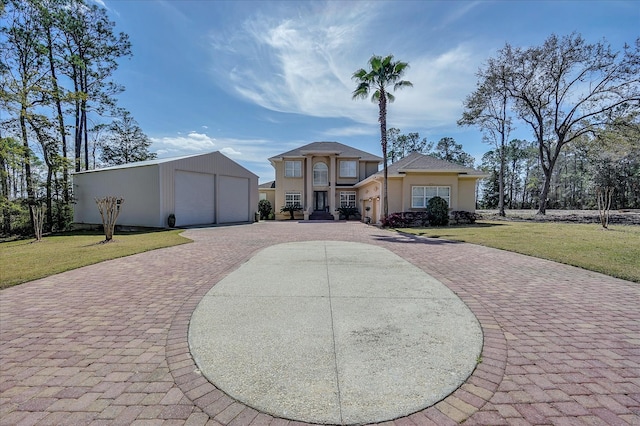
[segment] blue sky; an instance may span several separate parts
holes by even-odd
[[[404,77],[415,85],[396,93],[396,102],[389,106],[388,127],[399,127],[403,133],[416,132],[434,143],[443,137],[452,137],[477,159],[490,149],[477,129],[457,127],[464,98],[475,89],[477,69],[507,42],[515,46],[540,45],[550,34],[567,35],[576,30],[591,43],[605,38],[617,51],[640,35],[640,1],[314,1],[310,2],[95,0],[107,8],[118,30],[129,34],[134,57],[122,60],[114,78],[127,89],[119,97],[119,105],[129,110],[153,142],[151,149],[161,158],[219,150],[260,176],[260,183],[273,179],[275,173],[267,158],[313,141],[338,141],[381,156],[376,105],[368,100],[351,100],[355,84],[350,77],[357,68],[365,67],[372,54],[391,55],[411,65]],[[521,123],[512,136],[531,140],[531,132]]]

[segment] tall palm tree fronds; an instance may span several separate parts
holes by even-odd
[[[377,102],[379,107],[379,118],[381,137],[381,142],[384,165],[384,178],[383,211],[384,217],[388,217],[388,208],[387,185],[388,176],[387,165],[387,131],[386,127],[387,103],[391,103],[395,100],[395,96],[388,91],[391,86],[393,91],[401,88],[414,85],[409,81],[401,79],[409,66],[407,62],[393,61],[393,54],[385,57],[374,55],[368,61],[369,69],[362,68],[354,72],[352,77],[358,84],[357,88],[352,92],[352,99],[363,99],[368,98],[370,94],[372,102]]]

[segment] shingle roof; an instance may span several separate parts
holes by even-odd
[[[403,158],[388,166],[388,174],[397,174],[408,171],[448,171],[465,174],[482,176],[484,173],[478,170],[440,159],[427,155],[416,152],[414,152]],[[375,174],[383,174],[382,170]]]
[[[337,142],[314,142],[295,149],[269,158],[270,161],[280,159],[284,157],[301,157],[309,153],[335,153],[343,157],[358,158],[364,161],[372,161],[381,162],[382,158],[366,152]]]
[[[271,189],[275,188],[275,181],[270,181],[259,185],[259,189]]]

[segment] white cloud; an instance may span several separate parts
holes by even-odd
[[[481,1],[469,1],[465,2],[459,2],[453,3],[456,7],[449,13],[444,16],[439,25],[436,29],[440,30],[444,28],[461,19],[475,8],[485,2]]]
[[[220,152],[228,156],[235,157],[240,156],[243,154],[239,151],[238,151],[231,147],[225,147],[220,150]]]
[[[297,141],[287,144],[277,143],[264,139],[250,139],[214,138],[208,135],[191,131],[186,137],[182,135],[157,137],[150,138],[152,142],[151,151],[156,153],[160,158],[164,158],[218,151],[238,162],[245,167],[260,177],[260,181],[274,180],[274,170],[267,159],[287,150],[288,145],[299,146],[301,142]]]
[[[377,123],[377,105],[365,100],[355,101],[350,97],[356,84],[350,78],[355,69],[367,66],[366,62],[372,53],[385,54],[385,48],[393,48],[390,41],[380,40],[374,31],[384,13],[381,3],[364,4],[360,3],[326,2],[299,9],[285,17],[276,18],[259,15],[245,22],[240,35],[236,34],[224,45],[217,34],[215,47],[225,45],[224,50],[215,51],[219,67],[217,77],[223,76],[222,84],[239,96],[269,110],[320,117],[343,117],[362,124],[373,125]],[[459,118],[464,97],[473,89],[476,68],[482,59],[472,45],[457,45],[443,52],[424,44],[419,51],[398,53],[395,58],[411,63],[405,77],[413,83],[415,87],[404,89],[397,93],[398,102],[389,106],[389,117],[394,127],[409,128],[439,126],[446,122],[450,125]],[[367,134],[371,132],[353,133],[355,128],[327,130],[327,135]],[[477,5],[472,3],[454,13],[450,19],[454,21]]]
[[[152,149],[154,149],[158,152],[162,151],[164,153],[177,153],[174,155],[183,155],[191,153],[206,152],[215,150],[216,145],[214,142],[215,139],[210,137],[205,134],[191,131],[185,137],[178,132],[178,136],[167,136],[159,138],[150,138],[152,142]]]
[[[325,135],[332,137],[354,136],[369,135],[375,134],[379,131],[377,126],[344,126],[346,127],[332,128],[328,129],[322,133]]]
[[[291,12],[287,18],[275,18],[259,14],[245,22],[240,31],[229,37],[226,43],[220,43],[220,36],[216,35],[212,46],[216,50],[217,71],[228,79],[224,85],[238,95],[267,109],[282,112],[291,112],[319,117],[332,117],[344,115],[344,105],[351,102],[352,83],[350,77],[356,67],[350,58],[353,54],[353,43],[366,29],[372,14],[377,8],[376,4],[361,3],[316,2]]]

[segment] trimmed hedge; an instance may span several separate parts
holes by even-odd
[[[403,212],[395,213],[391,214],[382,220],[382,226],[387,227],[411,227],[428,226],[429,222],[428,213],[425,211],[419,211],[415,212]]]
[[[478,219],[482,219],[482,217],[479,213],[464,211],[454,211],[450,213],[455,224],[474,224]]]
[[[430,198],[427,205],[427,209],[429,220],[430,225],[435,226],[447,226],[449,222],[449,216],[448,203],[443,198],[436,196],[437,197]]]
[[[425,211],[410,212],[396,212],[383,219],[381,223],[383,227],[397,228],[408,227],[442,226],[444,225],[439,225],[432,220],[432,213]],[[477,220],[482,218],[482,216],[474,212],[460,211],[453,211],[449,214],[447,214],[447,225],[449,221],[450,216],[455,224],[473,224]]]

